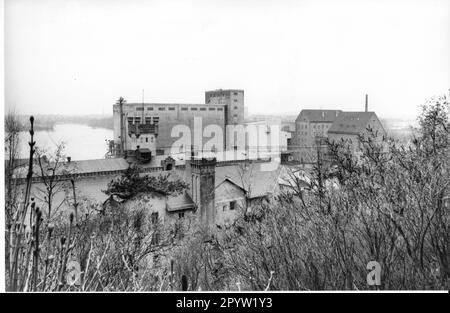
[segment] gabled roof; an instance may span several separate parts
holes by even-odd
[[[279,167],[272,171],[266,171],[261,168],[262,163],[249,163],[245,169],[244,165],[220,166],[216,167],[215,183],[215,187],[219,186],[223,181],[227,180],[248,192],[248,197],[251,198],[263,197],[274,192],[278,185]]]
[[[309,122],[327,122],[331,123],[335,121],[342,111],[340,110],[321,110],[307,109],[303,109],[298,116],[296,120],[297,121],[302,120],[306,118]]]
[[[219,188],[219,186],[223,185],[223,184],[228,182],[230,184],[236,187],[244,192],[247,191],[243,188],[242,188],[241,184],[238,183],[233,181],[231,178],[227,177],[226,176],[225,180],[221,181],[220,183],[216,184],[215,189]]]
[[[374,115],[377,115],[373,112],[342,112],[333,124],[328,131],[328,133],[353,134],[359,134],[365,130],[370,120]]]

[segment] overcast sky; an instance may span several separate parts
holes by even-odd
[[[415,116],[418,107],[427,97],[447,91],[450,87],[450,0],[400,1],[260,1],[141,1],[7,0],[5,4],[5,92],[7,109],[13,105],[19,113],[98,114],[112,114],[112,105],[120,95],[130,102],[141,101],[144,88],[146,102],[204,103],[204,90],[233,88],[245,90],[245,103],[251,113],[297,113],[304,108],[363,110],[364,94],[369,93],[369,107],[383,117]]]

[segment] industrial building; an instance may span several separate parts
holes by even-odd
[[[366,133],[369,128],[377,132],[381,136],[386,134],[383,126],[377,116],[375,112],[368,112],[368,98],[366,95],[365,107],[365,111],[355,112],[348,112],[340,110],[315,110],[305,109],[300,112],[295,122],[295,131],[289,148],[295,161],[302,163],[312,163],[316,162],[318,153],[324,153],[326,149],[326,140],[338,142],[337,141],[344,140],[353,144],[353,148],[357,149],[357,137],[362,134]]]
[[[180,134],[172,133],[176,125],[186,125],[189,129],[194,130],[194,118],[201,118],[202,129],[210,125],[217,125],[222,128],[224,136],[223,149],[227,148],[227,142],[226,126],[244,123],[244,91],[235,89],[223,90],[205,91],[205,103],[199,104],[159,103],[128,103],[121,97],[113,107],[114,133],[114,155],[123,157],[134,156],[143,159],[150,159],[152,155],[169,155],[172,146]],[[197,151],[201,150],[203,145],[209,138],[202,138],[201,146],[192,147]],[[192,131],[192,142],[194,142],[193,133]],[[186,151],[192,148],[186,147]]]

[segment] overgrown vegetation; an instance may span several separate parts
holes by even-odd
[[[231,226],[193,229],[178,244],[173,244],[174,230],[156,221],[137,204],[135,209],[126,212],[119,201],[107,206],[77,201],[75,192],[65,198],[73,209],[58,218],[49,219],[52,203],[41,201],[42,208],[30,194],[31,175],[23,196],[7,199],[6,258],[6,281],[8,290],[18,291],[89,290],[105,291],[110,290],[324,290],[346,289],[350,290],[376,288],[367,285],[367,262],[378,261],[381,268],[381,289],[450,289],[450,212],[448,206],[450,191],[450,107],[448,96],[434,97],[424,105],[418,121],[420,126],[406,145],[369,131],[358,138],[359,153],[354,153],[353,144],[345,141],[328,143],[327,159],[319,157],[313,172],[309,190],[304,190],[300,183],[272,200],[245,208]],[[186,188],[186,184],[169,176],[144,176],[133,166],[120,178],[110,182],[105,194],[127,200],[141,193],[178,194]],[[13,183],[6,181],[6,195],[18,194]],[[31,127],[30,158],[34,155],[33,131]],[[163,255],[167,263],[154,257]],[[9,154],[14,149],[15,145],[9,145]],[[29,162],[29,170],[33,171],[33,163]],[[70,184],[75,191],[76,180]],[[42,175],[52,175],[42,170]]]
[[[104,191],[108,195],[116,195],[123,199],[128,199],[140,193],[157,193],[165,195],[178,194],[188,187],[184,182],[177,179],[171,180],[170,178],[170,174],[154,176],[145,175],[141,175],[138,168],[132,165],[120,178],[113,180],[108,184],[108,188]]]
[[[319,161],[315,169],[313,188],[308,192],[297,191],[280,197],[277,202],[242,215],[226,233],[222,245],[228,270],[236,281],[240,281],[245,289],[262,290],[273,272],[272,288],[280,290],[368,289],[366,264],[372,260],[381,263],[381,289],[448,289],[450,281],[450,211],[444,204],[450,193],[450,145],[449,100],[446,96],[433,98],[424,106],[419,119],[419,136],[413,137],[409,146],[400,145],[389,138],[382,138],[368,129],[368,134],[359,138],[361,151],[355,156],[348,142],[329,143],[329,156],[332,162],[325,168]],[[324,187],[327,182],[337,182]],[[302,200],[297,194],[304,194]]]
[[[444,206],[450,195],[450,142],[449,97],[443,96],[433,98],[423,106],[416,135],[405,145],[387,137],[383,138],[369,129],[358,138],[360,151],[355,154],[351,143],[345,141],[328,143],[327,163],[319,157],[312,174],[311,188],[306,191],[296,185],[288,192],[281,194],[276,201],[256,207],[240,215],[233,225],[218,232],[214,238],[202,244],[195,237],[191,243],[197,242],[196,249],[189,248],[184,252],[185,272],[192,274],[193,268],[188,265],[201,258],[206,273],[194,276],[192,286],[198,285],[200,278],[202,285],[215,290],[264,290],[268,288],[276,290],[360,290],[373,288],[386,289],[448,289],[450,285],[450,231],[450,208]],[[381,264],[381,285],[372,287],[367,284],[367,265],[371,260]],[[214,284],[214,273],[221,273],[220,285]],[[205,253],[212,242],[215,253]]]
[[[164,239],[169,237],[171,231],[141,208],[126,211],[121,205],[92,204],[86,201],[77,202],[76,191],[76,181],[61,181],[56,176],[64,173],[63,145],[59,145],[55,153],[51,155],[42,151],[35,152],[33,116],[30,120],[30,151],[28,166],[27,183],[22,197],[17,197],[17,202],[7,202],[6,236],[6,285],[8,291],[74,291],[141,290],[165,290],[169,288],[167,276],[173,277],[162,264],[157,266],[153,258],[168,249],[173,241]],[[171,194],[182,192],[186,184],[173,180],[169,180],[167,176],[155,177],[139,176],[136,168],[131,168],[120,178],[111,182],[106,193],[117,195],[127,198],[138,192]],[[72,188],[72,193],[64,191],[65,197],[63,201],[69,204],[69,210],[55,215],[62,203],[54,203],[54,196],[63,189],[62,183],[65,189]],[[39,200],[31,194],[32,178],[34,172],[42,179],[43,188],[35,190],[42,196]],[[6,196],[12,193],[20,194],[24,186],[20,187],[14,184],[12,167]],[[15,141],[10,139],[16,129],[12,127],[7,130],[12,134],[8,139],[11,143],[7,149],[15,149]],[[7,150],[10,155],[16,155],[13,151]]]

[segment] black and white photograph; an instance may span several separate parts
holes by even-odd
[[[446,0],[245,0],[128,0],[6,0],[2,2],[3,30],[3,152],[1,200],[1,290],[7,293],[148,293],[148,297],[171,296],[167,308],[206,311],[241,309],[264,310],[278,307],[277,292],[295,298],[310,293],[447,293],[450,288],[450,1]]]

